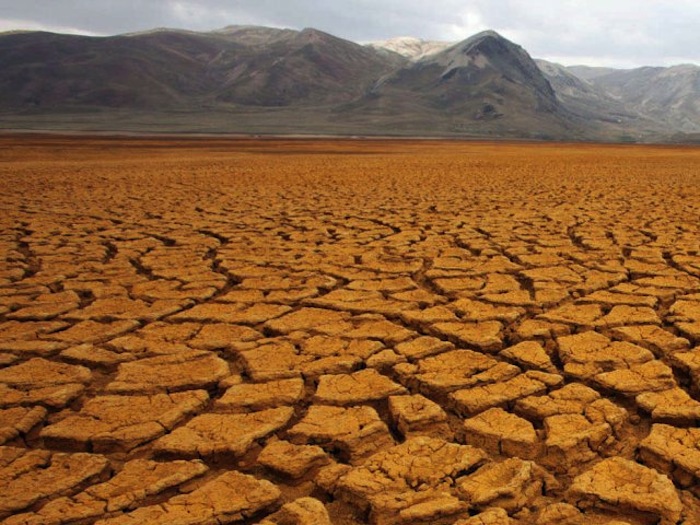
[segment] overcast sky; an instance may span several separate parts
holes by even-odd
[[[493,29],[522,46],[532,55],[570,65],[581,64],[627,67],[684,63],[700,63],[700,1],[696,0],[0,0],[0,30],[33,29],[100,35],[108,35],[163,27],[209,30],[232,24],[248,24],[295,28],[314,27],[351,40],[364,42],[400,36],[414,36],[426,39],[458,41],[484,29]]]

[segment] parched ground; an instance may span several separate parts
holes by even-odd
[[[697,148],[388,141],[91,138],[25,136],[0,137],[0,520],[3,525],[129,524],[402,525],[425,524],[698,525],[700,518],[700,152]]]

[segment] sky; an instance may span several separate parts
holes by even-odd
[[[525,48],[532,56],[570,65],[581,64],[612,67],[665,66],[682,63],[700,63],[700,1],[696,0],[0,0],[0,31],[27,29],[103,36],[165,27],[205,31],[235,24],[261,25],[297,29],[312,27],[361,43],[401,36],[412,36],[430,40],[459,41],[485,29],[495,30]]]

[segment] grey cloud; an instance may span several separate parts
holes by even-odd
[[[0,18],[13,20],[30,21],[49,27],[71,27],[92,33],[111,34],[126,32],[160,26],[172,19],[170,2],[126,0],[117,1],[101,0],[28,0],[22,1],[0,0]]]

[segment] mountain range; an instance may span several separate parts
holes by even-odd
[[[578,66],[568,67],[532,58],[523,48],[490,30],[456,43],[423,41],[415,38],[401,38],[361,45],[314,29],[295,30],[248,26],[229,26],[218,31],[202,32],[163,29],[106,37],[94,37],[38,32],[0,33],[0,128],[149,131],[392,135],[629,141],[694,141],[700,139],[700,66],[682,65],[667,68],[649,67],[627,70]]]

